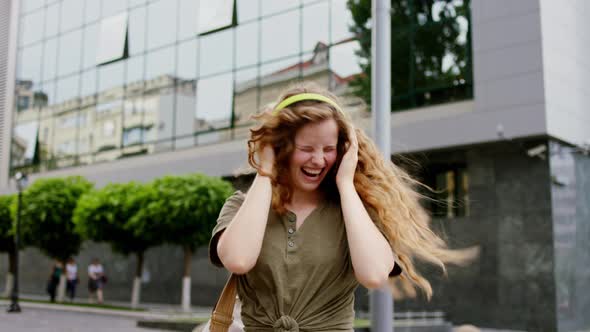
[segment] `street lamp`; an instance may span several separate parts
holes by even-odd
[[[14,238],[16,254],[15,255],[15,266],[13,287],[11,297],[11,304],[7,311],[9,313],[18,313],[22,311],[18,303],[18,284],[19,278],[18,276],[19,266],[20,228],[21,211],[22,201],[22,192],[26,186],[28,179],[26,174],[19,172],[15,173],[15,180],[18,192],[17,210],[16,221],[16,230]]]

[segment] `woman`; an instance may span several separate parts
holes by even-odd
[[[389,161],[384,160],[370,139],[361,131],[353,128],[334,96],[312,85],[307,84],[292,89],[283,94],[275,106],[254,117],[261,125],[252,130],[249,142],[249,163],[256,169],[257,174],[247,194],[238,192],[228,199],[221,212],[210,245],[210,258],[213,263],[239,275],[237,289],[242,305],[242,318],[246,331],[352,331],[354,316],[354,291],[359,283],[368,288],[382,287],[390,277],[401,274],[402,278],[420,288],[430,297],[432,293],[430,285],[416,270],[413,261],[414,256],[444,268],[444,262],[461,260],[465,254],[447,249],[445,243],[428,228],[428,216],[419,203],[420,196],[414,189],[416,182]]]
[[[61,275],[63,271],[63,264],[59,261],[55,261],[48,279],[47,287],[47,291],[50,297],[50,302],[55,302],[56,294],[60,279]]]
[[[77,266],[75,260],[71,257],[67,260],[66,267],[66,292],[71,301],[73,301],[75,297],[77,282],[78,284],[78,277]]]
[[[96,297],[98,305],[103,303],[103,288],[105,280],[104,269],[100,262],[97,258],[94,258],[91,263],[88,267],[88,286],[90,299],[88,300],[92,303],[94,294]]]

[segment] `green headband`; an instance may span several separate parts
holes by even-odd
[[[343,114],[342,110],[338,104],[329,98],[323,95],[314,93],[303,93],[294,95],[284,100],[276,106],[273,112],[273,115],[277,115],[283,109],[293,104],[301,101],[312,100],[324,102],[329,104],[337,110]]]

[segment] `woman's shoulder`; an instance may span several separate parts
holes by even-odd
[[[244,201],[246,197],[246,194],[239,190],[236,190],[232,195],[227,198],[224,204],[224,208],[233,207],[237,207],[239,208]]]

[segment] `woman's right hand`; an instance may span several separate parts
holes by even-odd
[[[270,145],[265,145],[262,149],[259,154],[260,162],[260,170],[269,175],[273,173],[275,158],[274,150],[272,146]]]

